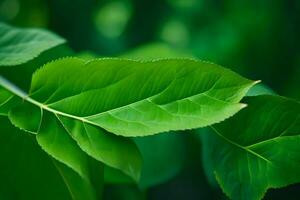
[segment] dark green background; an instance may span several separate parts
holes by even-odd
[[[300,100],[300,0],[118,0],[114,1],[104,0],[0,0],[0,20],[21,27],[43,27],[55,32],[68,40],[68,44],[75,52],[85,56],[92,54],[99,56],[117,56],[126,54],[134,49],[146,45],[148,50],[148,57],[169,57],[175,50],[177,57],[193,57],[214,62],[232,69],[248,78],[261,80],[279,94]],[[149,199],[218,199],[224,198],[220,191],[209,185],[203,173],[201,162],[200,142],[195,134],[183,138],[187,144],[186,149],[185,165],[179,174],[168,182],[152,188],[146,193]],[[141,199],[146,195],[133,186],[107,186],[106,199]],[[267,193],[266,199],[300,199],[300,187],[296,185]]]

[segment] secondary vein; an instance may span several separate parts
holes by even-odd
[[[272,162],[266,158],[257,153],[250,149],[248,149],[248,148],[241,145],[229,139],[220,133],[217,129],[212,126],[210,126],[214,131],[217,135],[229,143],[246,151],[265,161],[270,164],[272,164]]]

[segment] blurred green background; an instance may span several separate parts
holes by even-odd
[[[67,39],[68,45],[75,53],[84,57],[121,56],[140,59],[148,59],[170,57],[191,57],[210,61],[232,69],[250,79],[261,80],[278,94],[300,100],[300,0],[114,0],[0,0],[0,20],[19,27],[39,27],[46,28]],[[224,198],[219,189],[209,186],[202,169],[201,160],[200,142],[195,134],[191,134],[191,136],[182,138],[189,145],[185,148],[184,164],[183,169],[178,169],[175,177],[164,183],[150,188],[147,192],[143,192],[135,186],[129,185],[121,187],[117,185],[107,185],[106,199],[143,199],[147,193],[148,199],[220,199]],[[268,192],[266,199],[282,199],[288,194],[290,199],[299,199],[300,188],[297,184],[283,189]]]

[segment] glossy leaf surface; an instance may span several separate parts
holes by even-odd
[[[141,62],[117,59],[105,59],[86,62],[82,60],[73,58],[68,58],[49,63],[34,74],[30,93],[30,97],[39,102],[42,107],[58,114],[100,127],[115,134],[125,136],[143,136],[171,130],[181,130],[206,126],[224,120],[238,111],[244,106],[238,102],[254,83],[228,70],[213,64],[197,61],[180,59],[164,60],[152,62]]]
[[[9,113],[9,117],[13,124],[22,129],[37,134],[38,141],[45,151],[74,170],[84,178],[84,167],[81,153],[77,146],[86,153],[109,166],[119,169],[134,179],[138,180],[141,166],[140,155],[134,144],[128,139],[111,135],[106,131],[123,136],[142,136],[155,134],[164,131],[190,129],[209,125],[224,120],[239,111],[244,105],[239,103],[240,100],[254,83],[228,70],[213,64],[193,60],[181,59],[160,60],[153,62],[140,62],[122,59],[109,59],[93,60],[88,62],[75,58],[65,58],[47,64],[34,74],[29,95],[20,90],[2,78],[0,84],[8,91],[24,99],[19,105],[14,107]],[[77,144],[72,144],[74,139]]]

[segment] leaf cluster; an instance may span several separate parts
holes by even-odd
[[[184,161],[182,139],[177,132],[196,129],[202,142],[204,166],[210,180],[216,180],[226,195],[232,199],[261,199],[269,188],[283,187],[300,181],[299,169],[300,165],[299,143],[300,125],[300,105],[297,101],[276,95],[264,86],[254,86],[259,81],[252,81],[216,64],[188,58],[175,58],[151,60],[141,58],[141,52],[130,53],[122,58],[106,58],[84,59],[77,56],[63,57],[69,53],[62,53],[59,59],[50,60],[37,67],[34,73],[30,72],[31,80],[26,80],[27,86],[14,83],[13,78],[24,65],[38,59],[49,50],[62,44],[65,40],[47,31],[34,29],[20,29],[0,23],[0,56],[0,108],[1,138],[0,153],[3,158],[1,162],[9,172],[0,175],[10,183],[0,188],[0,197],[22,199],[43,198],[46,193],[51,200],[59,196],[64,199],[101,199],[104,183],[133,183],[144,189],[163,182],[178,173]],[[33,174],[32,179],[38,192],[33,195],[32,188],[22,187],[24,179],[28,179],[28,173]],[[169,162],[173,167],[168,164],[168,156],[177,153],[179,158]],[[20,170],[17,165],[25,161],[26,165]],[[140,58],[135,60],[126,58],[135,55]],[[18,191],[18,196],[14,198],[13,190]],[[49,182],[45,187],[45,179]]]

